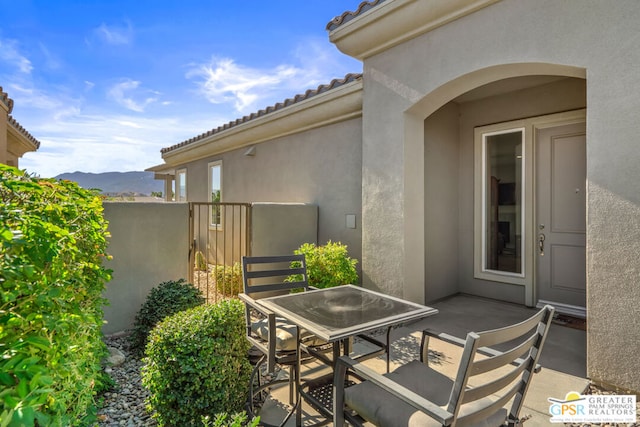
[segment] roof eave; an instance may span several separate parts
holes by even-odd
[[[39,147],[39,142],[29,135],[25,135],[21,129],[15,127],[13,123],[10,120],[7,127],[8,135],[7,141],[8,143],[8,151],[17,157],[22,157],[27,152],[35,152]]]
[[[223,153],[232,150],[297,133],[361,116],[362,112],[362,79],[358,79],[266,115],[259,117],[184,146],[167,152],[162,155],[165,162],[165,167],[178,165]]]
[[[329,32],[330,41],[334,43],[340,51],[350,56],[361,60],[386,50],[392,47],[426,33],[450,22],[463,17],[495,3],[501,0],[394,0],[383,2],[346,22]]]

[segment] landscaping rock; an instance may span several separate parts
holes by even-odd
[[[115,356],[112,364],[105,368],[116,384],[114,388],[102,394],[102,405],[98,411],[98,427],[114,427],[118,426],[135,427],[157,427],[156,421],[151,418],[151,414],[146,409],[146,400],[149,392],[141,385],[141,374],[142,362],[130,355],[128,337],[122,333],[114,336],[104,337],[111,355],[109,359]]]
[[[110,355],[107,359],[107,363],[113,367],[116,367],[121,365],[125,362],[126,358],[124,354],[117,348],[113,347],[108,347],[108,352],[109,350]]]

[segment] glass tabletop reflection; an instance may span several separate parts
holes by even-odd
[[[379,327],[414,319],[420,318],[437,313],[435,309],[351,285],[337,287],[267,298],[260,300],[261,304],[265,305],[275,313],[284,317],[324,339],[329,341],[342,338]]]

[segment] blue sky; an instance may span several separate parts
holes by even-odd
[[[281,0],[262,1],[184,0],[180,1],[146,0],[0,0],[0,85],[14,101],[13,117],[42,143],[39,151],[24,155],[19,168],[47,177],[72,171],[95,172],[140,170],[161,163],[160,148],[175,144],[230,121],[352,72],[362,72],[362,63],[341,53],[329,41],[325,26],[334,16],[357,9],[361,0]]]

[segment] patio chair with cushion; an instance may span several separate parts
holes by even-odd
[[[397,426],[482,426],[493,427],[503,425],[514,426],[520,424],[519,414],[533,374],[541,369],[537,363],[553,317],[554,308],[547,305],[535,315],[520,323],[495,330],[468,334],[465,341],[443,334],[434,334],[429,331],[423,333],[421,354],[423,361],[414,361],[402,366],[389,374],[381,375],[367,367],[347,357],[342,357],[338,360],[334,376],[334,427],[342,427],[346,420],[353,425],[362,425],[366,420],[378,426],[392,427]],[[430,335],[464,347],[456,377],[452,379],[427,366],[428,342]],[[355,385],[345,388],[346,374],[362,379]],[[508,411],[505,406],[513,399]],[[501,352],[490,347],[499,347]]]
[[[327,344],[282,318],[277,317],[258,302],[260,298],[288,293],[295,289],[305,291],[309,290],[306,263],[304,255],[284,255],[286,256],[243,257],[242,266],[244,293],[238,295],[245,304],[246,320],[246,337],[253,346],[251,353],[258,354],[252,362],[255,366],[251,377],[248,408],[252,416],[256,410],[256,405],[260,405],[264,399],[265,391],[279,384],[289,383],[289,403],[293,406],[282,423],[283,425],[295,410],[294,395],[297,361],[300,357],[302,362],[314,360],[308,349]],[[288,368],[289,374],[287,380],[274,374],[277,366]],[[265,373],[271,373],[274,380],[265,383],[262,378]],[[313,353],[316,357],[323,352],[318,350]],[[298,334],[302,345],[298,347]]]

